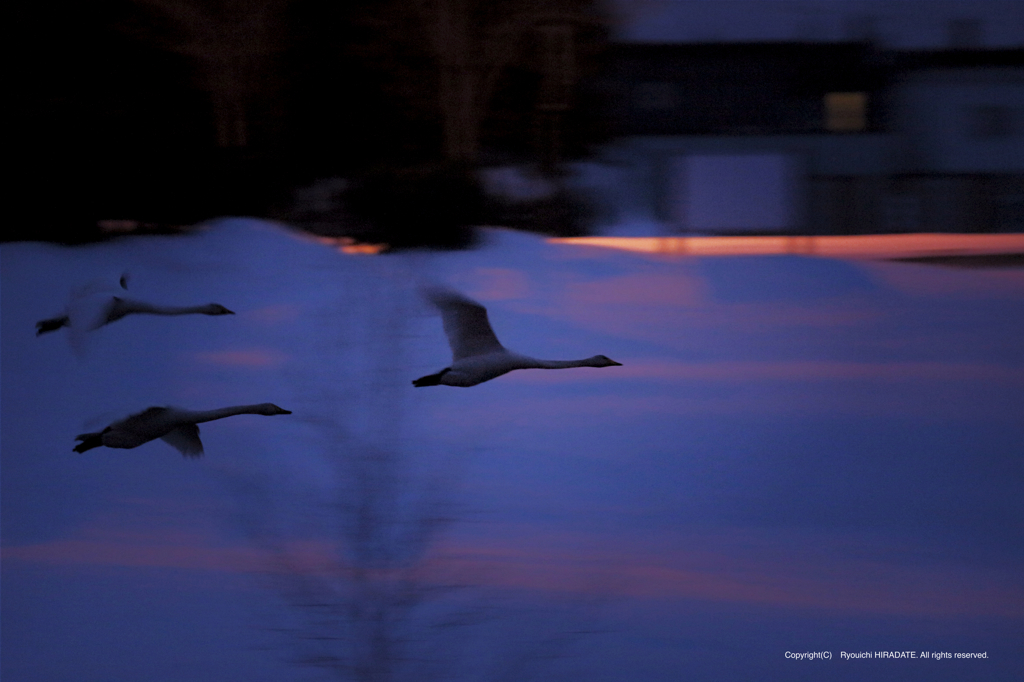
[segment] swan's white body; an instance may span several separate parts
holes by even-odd
[[[94,330],[132,314],[149,314],[169,316],[194,314],[217,315],[235,314],[230,310],[219,304],[213,303],[194,306],[160,306],[141,301],[114,296],[93,284],[89,284],[73,293],[67,307],[64,315],[36,322],[37,336],[67,326],[76,334]],[[128,276],[126,272],[120,279],[121,289],[127,289]]]
[[[518,369],[561,369],[579,367],[597,367],[618,366],[622,365],[603,355],[599,355],[580,360],[558,361],[542,360],[509,351],[501,345],[490,325],[485,307],[474,301],[455,292],[442,289],[431,289],[426,292],[427,297],[441,313],[445,332],[452,350],[453,360],[451,365],[436,374],[425,376],[412,382],[417,387],[439,385],[470,387]]]
[[[292,413],[271,403],[228,407],[205,411],[193,411],[170,407],[152,407],[111,424],[99,432],[80,434],[75,439],[81,442],[73,449],[80,453],[99,446],[115,448],[130,449],[159,438],[176,448],[186,457],[200,457],[204,453],[197,424],[242,414],[258,414],[267,416]]]

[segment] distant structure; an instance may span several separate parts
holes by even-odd
[[[617,18],[614,40],[627,43],[788,42],[869,42],[884,50],[1006,49],[1024,48],[1024,5],[1018,0],[646,0],[609,0]]]
[[[743,41],[745,25],[710,42],[691,42],[695,24],[671,19],[688,6],[706,21],[718,5],[743,5],[740,0],[710,3],[681,2],[653,5],[664,12],[634,17],[607,53],[606,68],[597,86],[608,104],[612,139],[582,176],[581,185],[602,203],[600,212],[608,226],[641,225],[648,232],[664,234],[792,233],[835,234],[927,231],[934,232],[1024,231],[1024,3],[992,1],[923,3],[907,0],[888,4],[849,1],[850,15],[815,15],[811,10],[822,3],[788,1],[745,4],[803,9],[792,14],[788,30],[768,24],[762,34],[793,38]],[[925,26],[904,22],[909,32],[901,35],[899,17],[926,10],[932,8]],[[679,40],[667,40],[672,26],[688,27]],[[1007,34],[1005,24],[1020,23],[1021,32]],[[998,25],[993,8],[1005,12],[1005,21]]]

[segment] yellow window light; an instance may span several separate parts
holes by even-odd
[[[868,95],[863,92],[832,92],[826,94],[824,101],[826,129],[833,132],[854,132],[866,130],[867,125],[867,109]]]

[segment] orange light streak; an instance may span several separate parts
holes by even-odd
[[[383,252],[389,249],[390,245],[383,243],[366,243],[358,242],[354,239],[350,237],[328,237],[318,236],[313,239],[322,244],[333,247],[346,254],[355,255],[375,255]]]
[[[593,237],[549,238],[548,243],[571,244],[676,256],[803,255],[836,258],[874,259],[911,258],[946,256],[965,256],[1024,253],[1024,234],[966,234],[921,233],[913,234],[825,236],[719,236],[695,237]]]

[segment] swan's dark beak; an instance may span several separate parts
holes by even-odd
[[[286,410],[282,408],[281,410],[281,414],[292,414],[292,411]]]
[[[611,361],[612,366],[622,366],[622,363],[617,362],[615,361]]]
[[[223,314],[230,314],[232,315],[236,314],[235,312],[225,308]]]

